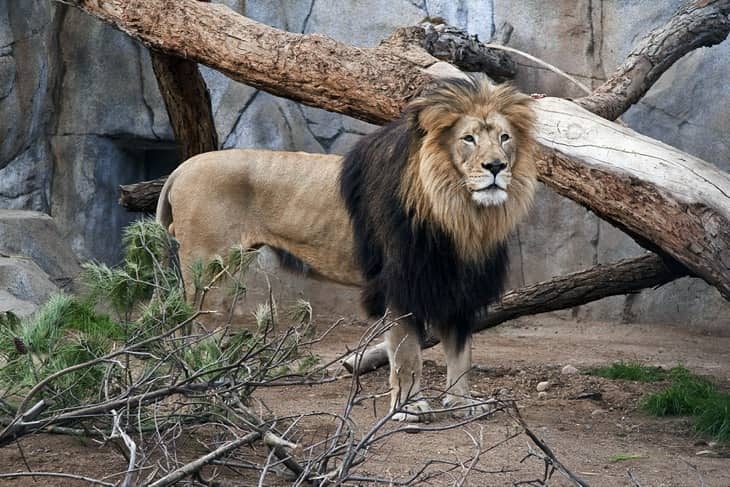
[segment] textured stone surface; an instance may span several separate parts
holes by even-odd
[[[143,149],[136,144],[128,145],[124,139],[114,139],[92,135],[67,135],[52,137],[53,154],[57,162],[53,184],[53,201],[52,212],[62,235],[81,259],[96,259],[115,264],[119,259],[121,247],[121,229],[135,217],[117,204],[118,185],[134,182],[146,178],[142,161]]]
[[[596,13],[592,5],[603,3],[592,0],[556,0],[550,3],[539,0],[528,0],[521,2],[514,2],[510,0],[494,0],[494,21],[496,26],[504,22],[510,22],[515,28],[509,45],[528,53],[559,68],[590,87],[592,78],[601,78],[604,74],[598,53],[600,48],[600,31],[597,33]],[[550,96],[580,96],[583,92],[566,80],[543,67],[523,58],[517,57],[518,66],[525,66],[518,71],[517,84],[526,91],[546,93]]]
[[[0,256],[0,312],[10,311],[19,316],[25,316],[30,314],[53,294],[59,292],[58,287],[49,279],[48,275],[31,260],[26,258]]]
[[[59,61],[63,67],[63,78],[61,82],[62,99],[58,101],[58,119],[56,135],[91,135],[147,139],[172,139],[172,134],[162,100],[158,93],[147,50],[124,34],[73,8],[68,8],[60,35],[61,57]]]
[[[309,129],[307,124],[298,105],[291,101],[276,97],[264,92],[257,92],[249,99],[246,110],[241,113],[235,125],[222,143],[223,148],[240,147],[262,147],[277,150],[285,150],[294,148],[308,152],[323,152],[323,148],[317,141]]]
[[[55,73],[54,61],[56,49],[54,38],[54,14],[56,10],[52,3],[34,0],[21,2],[5,0],[0,2],[0,170],[14,160],[36,140],[43,137],[47,129],[53,105],[51,98]]]
[[[64,288],[69,287],[70,281],[77,276],[80,270],[76,256],[65,242],[54,219],[43,213],[31,211],[9,210],[0,209],[0,256],[18,258],[30,260],[47,274],[52,282]]]
[[[123,34],[71,8],[45,0],[0,0],[0,208],[34,209],[53,214],[64,237],[79,256],[114,262],[118,259],[120,228],[133,217],[117,206],[117,185],[160,175],[168,171],[176,156],[172,134],[145,48]],[[225,4],[258,21],[293,32],[321,33],[358,46],[373,46],[399,26],[414,24],[426,15],[439,16],[489,40],[495,27],[506,21],[516,27],[510,44],[556,65],[589,86],[595,86],[621,62],[639,37],[665,22],[682,0],[619,2],[588,0],[547,2],[495,0],[312,0],[293,2],[223,0]],[[679,61],[623,119],[636,130],[666,142],[730,170],[730,113],[726,107],[730,74],[730,41],[717,46],[696,51]],[[213,70],[201,68],[209,87],[219,138],[224,147],[250,147],[344,153],[373,125],[283,100],[231,81]],[[643,253],[632,240],[581,207],[542,188],[535,209],[510,240],[511,287]],[[730,306],[713,290],[697,279],[684,279],[661,288],[626,297],[613,297],[562,314],[586,319],[680,323],[720,329],[728,326]],[[357,293],[298,278],[280,277],[266,260],[263,268],[286,289],[281,298],[304,295],[330,310],[351,310]],[[520,73],[516,82],[523,90],[561,96],[579,96],[582,92],[564,78],[519,57]]]
[[[27,149],[5,165],[0,171],[0,208],[19,209],[26,209],[45,212],[50,212],[50,186],[52,170],[52,161],[47,139],[39,138]]]

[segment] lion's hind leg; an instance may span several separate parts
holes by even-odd
[[[441,339],[446,359],[447,371],[446,389],[443,404],[450,414],[458,418],[478,416],[489,412],[493,408],[488,401],[481,401],[471,396],[468,375],[472,367],[471,352],[471,335],[464,339],[459,339],[456,333],[442,333]]]
[[[387,332],[385,337],[390,365],[391,411],[395,411],[391,418],[398,421],[419,422],[427,422],[434,419],[432,411],[427,401],[421,396],[421,389],[422,359],[419,332],[415,325],[404,320],[393,325]]]

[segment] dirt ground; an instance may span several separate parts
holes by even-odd
[[[730,388],[730,337],[708,336],[684,329],[653,325],[580,323],[539,316],[513,322],[479,334],[475,339],[472,387],[478,394],[516,400],[528,426],[550,447],[560,461],[591,486],[730,486],[730,460],[726,449],[694,434],[687,418],[650,418],[636,408],[645,393],[659,389],[662,385],[610,380],[583,375],[561,375],[562,366],[570,363],[581,370],[619,360],[637,360],[647,364],[671,367],[680,363],[698,373],[710,375],[725,388]],[[441,458],[464,464],[451,475],[442,475],[423,485],[456,485],[459,472],[468,467],[475,448],[472,438],[480,440],[483,449],[495,447],[482,455],[463,485],[500,486],[541,478],[544,464],[534,457],[525,459],[530,443],[525,435],[503,442],[516,429],[513,421],[504,413],[497,413],[494,418],[447,431],[392,435],[369,453],[369,460],[357,468],[358,475],[398,481],[407,478],[429,459]],[[0,449],[0,473],[26,470],[68,472],[99,478],[124,470],[124,459],[110,447],[66,436],[44,434],[24,438],[17,444]],[[259,389],[255,396],[279,416],[319,411],[341,413],[351,382],[345,379],[315,386]],[[352,324],[339,329],[313,350],[325,360],[341,353],[347,344],[354,345],[365,330],[365,324]],[[356,407],[353,416],[359,431],[366,432],[387,410],[387,398],[371,399]],[[440,349],[427,350],[424,372],[427,386],[442,387],[445,371]],[[299,424],[302,442],[313,441],[332,429],[331,421],[316,418]],[[362,377],[365,395],[387,391],[387,370],[380,370]],[[59,479],[26,478],[0,483],[9,486],[88,485]],[[237,485],[254,485],[254,477],[234,477],[229,473],[225,477]],[[547,397],[539,400],[536,386],[539,381],[550,381]],[[556,472],[549,485],[571,485]],[[287,485],[271,474],[262,485]],[[433,472],[444,466],[435,464],[428,469]],[[633,457],[618,461],[616,456]],[[431,426],[446,424],[441,420]],[[629,470],[637,482],[630,479]]]

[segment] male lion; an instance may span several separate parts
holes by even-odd
[[[162,189],[156,218],[179,239],[181,264],[185,270],[194,259],[222,253],[235,242],[252,249],[265,245],[294,256],[309,266],[317,277],[363,288],[363,306],[371,316],[381,317],[389,308],[393,316],[406,316],[387,332],[386,341],[390,365],[391,405],[396,420],[420,421],[432,418],[430,407],[420,394],[421,360],[420,338],[426,321],[441,335],[447,362],[446,406],[460,408],[460,415],[479,414],[487,408],[470,398],[467,374],[471,366],[471,328],[476,312],[497,299],[502,290],[507,264],[505,239],[532,203],[536,182],[531,99],[508,86],[492,86],[485,77],[440,80],[409,104],[399,119],[362,138],[346,157],[251,150],[236,150],[202,154],[187,161],[174,171]]]

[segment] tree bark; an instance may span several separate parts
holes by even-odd
[[[472,331],[476,332],[494,327],[506,321],[524,316],[554,311],[573,307],[611,296],[633,293],[649,287],[660,286],[686,274],[686,270],[671,262],[667,262],[655,254],[647,254],[636,258],[623,260],[616,263],[598,265],[586,270],[554,278],[509,291],[505,293],[499,303],[489,307],[486,313],[479,318]],[[387,353],[383,344],[366,349],[359,359],[359,373],[366,373],[388,363]],[[351,356],[342,363],[348,370],[353,371],[357,357]],[[428,348],[440,343],[436,337],[430,336],[425,339],[424,348]]]
[[[157,79],[159,88],[164,101],[173,131],[176,139],[182,148],[182,161],[197,154],[218,149],[218,139],[213,116],[209,91],[198,69],[197,64],[191,61],[159,52],[151,51],[152,66]]]
[[[225,5],[200,2],[196,0],[63,0],[67,3],[107,22],[153,49],[209,66],[240,82],[306,104],[345,114],[370,122],[380,124],[397,117],[407,100],[417,93],[432,77],[423,70],[438,61],[422,49],[414,46],[412,51],[395,53],[389,47],[359,48],[343,44],[320,34],[304,35],[286,32],[261,24],[236,13]]]
[[[557,192],[589,208],[599,216],[634,237],[644,247],[675,259],[690,269],[691,273],[716,286],[726,299],[730,299],[730,175],[701,160],[662,143],[594,115],[571,102],[555,98],[544,98],[538,105],[538,139],[541,144],[539,179]]]
[[[168,177],[166,176],[154,180],[120,186],[120,191],[119,204],[128,210],[153,214],[156,210],[157,203],[161,191],[164,184]]]
[[[715,45],[723,41],[730,30],[730,0],[715,1],[699,0],[692,0],[681,6],[665,25],[652,31],[638,42],[625,61],[605,83],[600,86],[591,94],[576,101],[579,105],[596,114],[610,120],[615,120],[632,105],[640,100],[659,77],[675,62],[686,54],[699,47]]]
[[[503,81],[514,78],[516,74],[516,64],[506,51],[487,47],[478,40],[477,36],[469,34],[463,30],[432,19],[428,19],[416,26],[398,28],[385,40],[380,45],[394,49],[408,50],[412,46],[419,46],[436,59],[450,63],[465,71],[486,73],[493,79],[497,81]],[[502,33],[503,37],[498,40],[505,45],[511,34],[511,26],[507,25],[502,27]]]
[[[537,135],[543,147],[540,169],[543,182],[582,204],[664,254],[675,258],[730,298],[730,178],[710,165],[629,130],[624,131],[565,101],[546,99],[535,104],[541,121]],[[438,67],[434,58],[418,47],[400,52],[381,46],[368,50],[344,45],[324,36],[291,34],[259,24],[234,13],[224,6],[185,0],[69,0],[72,4],[115,25],[149,46],[207,64],[238,80],[281,96],[378,123],[395,118],[407,101],[432,78],[426,70]],[[681,185],[657,172],[666,169],[673,175],[680,176]],[[687,40],[680,36],[659,39],[664,45]],[[702,4],[724,6],[728,0],[706,1]],[[727,29],[712,37],[714,41],[727,37]],[[644,154],[630,154],[644,145],[648,147]],[[608,150],[613,143],[620,143],[621,150]],[[707,38],[704,33],[697,31],[696,35]],[[575,146],[578,140],[584,147]]]

